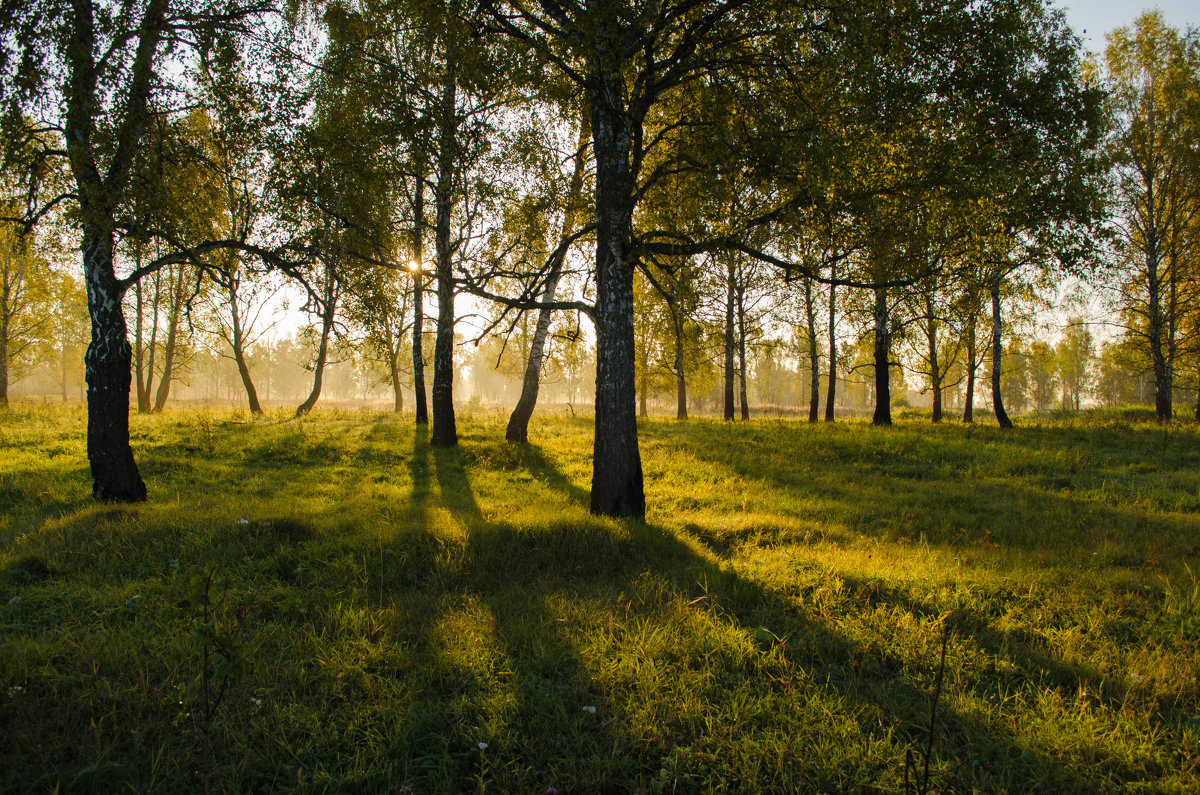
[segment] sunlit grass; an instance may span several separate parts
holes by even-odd
[[[0,416],[0,742],[0,790],[266,791],[698,791],[901,791],[905,750],[923,751],[943,629],[949,627],[948,658],[932,764],[934,787],[954,791],[1200,791],[1200,439],[1191,424],[1169,430],[1096,415],[1013,430],[905,420],[886,431],[858,423],[651,421],[641,429],[650,512],[645,523],[593,518],[587,512],[592,430],[588,419],[535,419],[529,448],[503,442],[504,415],[489,414],[463,420],[459,450],[435,450],[407,418],[345,410],[305,418],[183,411],[133,419],[134,444],[152,495],[145,505],[108,507],[91,503],[80,410],[18,407]],[[202,721],[201,658],[193,577],[214,565],[217,627],[228,630],[244,672]]]

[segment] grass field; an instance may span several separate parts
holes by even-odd
[[[134,446],[152,495],[144,505],[111,507],[91,503],[81,411],[16,406],[0,422],[0,790],[132,792],[692,792],[697,791],[902,792],[908,751],[919,765],[929,743],[932,698],[939,695],[929,771],[930,792],[1200,792],[1200,433],[1188,422],[1170,430],[1093,415],[1012,430],[906,420],[887,430],[856,422],[813,426],[793,420],[646,422],[641,433],[649,512],[646,523],[592,518],[587,511],[592,430],[588,419],[535,418],[528,448],[505,444],[500,414],[463,419],[458,450],[436,450],[405,416],[333,411],[301,420],[196,410],[133,418]]]

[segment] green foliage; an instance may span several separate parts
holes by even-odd
[[[296,790],[457,792],[485,786],[494,791],[900,791],[906,751],[931,749],[930,791],[1195,791],[1200,744],[1195,568],[1200,462],[1195,428],[1161,428],[1104,411],[1012,430],[902,420],[886,432],[856,422],[643,422],[641,432],[651,510],[646,522],[599,519],[587,514],[590,420],[534,419],[535,446],[506,445],[502,415],[463,420],[460,450],[436,450],[403,419],[360,412],[328,412],[302,419],[184,412],[132,417],[132,436],[147,451],[148,504],[115,508],[95,505],[87,494],[79,410],[17,406],[0,421],[0,746],[0,789],[130,789],[143,792]],[[946,615],[951,627],[932,747],[927,736]]]

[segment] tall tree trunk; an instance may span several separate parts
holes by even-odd
[[[1004,408],[1001,389],[1002,335],[1000,297],[1000,289],[1001,275],[998,270],[991,281],[992,335],[992,371],[991,376],[994,414],[1001,428],[1008,429],[1014,427]]]
[[[451,447],[457,445],[457,436],[453,401],[454,295],[452,251],[450,238],[453,203],[456,125],[457,125],[456,105],[457,89],[453,58],[448,58],[449,65],[443,89],[441,130],[439,135],[438,178],[435,192],[436,214],[435,238],[437,262],[438,317],[435,341],[432,398],[433,422],[430,443],[438,447]]]
[[[943,418],[942,391],[942,374],[938,358],[938,323],[935,313],[935,309],[931,295],[926,295],[926,331],[932,395],[932,423],[940,423]]]
[[[966,383],[963,416],[963,422],[968,423],[973,422],[974,392],[977,350],[976,349],[976,330],[977,316],[973,309],[969,315],[966,331],[966,369],[965,373]]]
[[[747,383],[747,360],[746,341],[747,333],[744,303],[744,289],[739,288],[736,293],[737,331],[738,339],[739,374],[739,397],[741,418],[744,422],[749,419],[749,415]]]
[[[889,368],[890,348],[889,311],[886,288],[878,287],[874,289],[874,358],[876,403],[873,419],[874,425],[890,425],[892,422],[890,410],[890,375]]]
[[[688,419],[686,379],[684,369],[684,339],[683,318],[676,302],[672,301],[670,305],[674,330],[675,344],[675,350],[674,369],[676,377],[677,391],[677,419]]]
[[[648,417],[648,397],[647,393],[648,385],[648,378],[647,374],[648,366],[648,347],[646,341],[642,340],[642,345],[636,347],[638,363],[638,374],[639,416],[643,418]]]
[[[425,386],[424,365],[422,346],[424,311],[423,306],[425,265],[424,260],[423,237],[425,221],[424,216],[424,206],[425,174],[423,153],[418,150],[418,164],[414,190],[413,211],[414,215],[413,246],[414,263],[413,274],[413,290],[414,308],[412,332],[413,381],[415,412],[415,424],[420,425],[428,425],[428,412]]]
[[[724,403],[724,419],[731,422],[735,417],[735,334],[734,330],[735,314],[735,264],[731,254],[727,264],[727,288],[725,326],[725,368]]]
[[[816,308],[812,294],[812,279],[805,279],[805,303],[810,363],[809,423],[814,423],[818,422],[820,400],[819,377],[819,352],[816,331]]]
[[[641,118],[627,112],[624,77],[598,58],[591,66],[593,85],[589,90],[596,169],[595,199],[597,228],[595,325],[597,336],[597,364],[591,513],[641,519],[645,514],[645,499],[635,412],[635,345],[634,341],[632,227],[635,174],[630,154],[635,131],[640,129]]]
[[[148,383],[145,374],[145,355],[143,329],[144,323],[144,306],[143,285],[140,279],[135,285],[135,309],[136,307],[134,352],[135,360],[135,380],[137,404],[139,413],[148,413],[150,409],[150,404]],[[136,248],[135,269],[141,266],[141,245]]]
[[[824,421],[829,422],[834,422],[834,417],[836,393],[836,330],[835,315],[836,301],[835,297],[836,287],[831,283],[829,287],[829,314],[828,331],[829,353],[829,373]],[[831,280],[837,276],[834,270],[831,274]]]
[[[8,347],[8,322],[7,317],[1,319],[6,327],[0,330],[0,407],[7,408],[9,405],[9,398],[8,394],[9,388]]]
[[[539,310],[532,343],[523,379],[521,394],[511,415],[506,430],[506,439],[511,442],[526,443],[528,439],[528,425],[537,402],[540,384],[540,372],[544,356],[545,346],[553,311],[543,305]],[[585,105],[581,110],[579,125],[578,142],[572,174],[568,189],[559,246],[563,246],[575,230],[577,215],[587,163],[586,149],[591,133],[589,109]],[[565,258],[565,250],[561,256],[554,256],[541,299],[545,304],[554,301]]]
[[[122,305],[122,288],[115,278],[112,261],[113,241],[111,234],[99,234],[89,231],[85,222],[82,247],[90,316],[92,323],[92,338],[85,356],[88,409],[88,455],[93,481],[93,498],[106,502],[140,502],[146,499],[146,487],[139,473],[129,442],[129,404],[132,357]]]

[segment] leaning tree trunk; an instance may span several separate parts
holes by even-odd
[[[819,380],[819,353],[816,332],[816,311],[812,294],[812,279],[805,279],[805,302],[810,364],[810,389],[809,422],[814,423],[818,422],[820,397]]]
[[[452,269],[451,226],[455,134],[456,130],[456,79],[451,59],[443,89],[441,130],[439,135],[438,176],[435,199],[436,205],[436,221],[435,238],[437,261],[438,316],[435,341],[432,399],[433,422],[430,443],[438,447],[451,447],[457,445],[457,436],[453,400],[454,290]]]
[[[734,371],[735,349],[734,320],[735,322],[734,264],[731,254],[727,267],[727,286],[725,328],[725,370],[724,399],[724,419],[731,422],[735,416],[735,375]]]
[[[414,214],[413,247],[414,264],[413,273],[413,290],[414,308],[412,332],[413,381],[415,412],[415,423],[419,425],[428,425],[428,412],[425,386],[424,365],[422,346],[424,312],[423,305],[424,283],[423,271],[424,189],[424,161],[419,161],[415,182],[413,208]]]
[[[889,311],[886,288],[878,287],[874,291],[875,296],[874,311],[874,357],[876,404],[873,419],[875,425],[891,425],[889,361],[890,354],[889,323]]]
[[[329,337],[331,333],[336,306],[332,289],[326,295],[328,300],[322,315],[322,331],[318,349],[317,359],[314,368],[314,380],[312,389],[309,395],[296,411],[295,416],[300,417],[309,413],[315,406],[320,396],[323,383],[323,372],[327,358]],[[327,278],[332,279],[332,276],[327,274]]]
[[[231,279],[229,291],[233,337],[231,343],[234,357],[248,400],[249,409],[253,415],[262,415],[263,411],[249,370],[245,355],[245,331],[242,326],[237,300],[235,283]]]
[[[522,384],[522,392],[512,413],[506,428],[506,439],[511,442],[528,443],[528,425],[536,405],[540,387],[540,372],[552,314],[552,310],[544,306],[539,309],[538,317]],[[553,302],[561,272],[562,259],[556,258],[552,266],[542,293],[542,302]]]
[[[965,371],[966,385],[963,416],[963,422],[968,423],[973,422],[974,393],[976,362],[976,323],[977,319],[974,311],[971,311],[966,330],[966,366]]]
[[[112,260],[113,242],[111,235],[89,234],[85,226],[82,250],[93,336],[85,355],[88,411],[88,455],[93,481],[93,498],[106,502],[126,502],[145,501],[147,493],[129,444],[129,404],[132,358],[122,306],[122,288],[115,277]]]
[[[829,353],[829,375],[824,420],[829,423],[834,421],[836,390],[836,336],[835,313],[836,302],[835,297],[836,286],[831,283],[829,287],[829,314],[828,331]],[[831,280],[836,277],[835,271],[831,276]]]
[[[744,303],[744,292],[739,289],[736,296],[738,347],[739,365],[739,395],[741,419],[746,422],[749,418],[747,379],[747,360],[746,341],[747,333]]]
[[[522,384],[522,392],[512,413],[506,429],[506,439],[511,442],[526,443],[528,439],[528,425],[537,402],[540,385],[540,372],[544,356],[545,345],[552,317],[552,310],[544,305],[539,310],[533,339]],[[542,293],[542,303],[549,303],[554,301],[566,254],[565,250],[561,250],[575,229],[578,208],[587,162],[585,153],[590,133],[589,111],[586,106],[581,111],[578,142],[572,174],[568,189],[563,221],[559,242],[560,254],[555,256]]]
[[[593,66],[595,84],[590,91],[594,153],[596,157],[595,195],[597,228],[595,325],[597,337],[597,364],[593,472],[590,510],[594,514],[641,518],[645,516],[645,500],[635,412],[635,346],[634,342],[632,224],[635,175],[630,156],[635,127],[641,121],[624,108],[625,88],[621,73],[613,74],[606,63]]]
[[[1010,429],[1013,425],[1004,408],[1001,389],[1002,333],[1000,299],[1000,275],[998,271],[991,283],[992,331],[992,371],[991,375],[994,413],[1001,428]]]
[[[179,322],[183,303],[183,270],[180,265],[176,272],[175,282],[171,288],[171,311],[168,322],[168,336],[164,352],[164,361],[163,372],[160,378],[153,408],[153,412],[161,412],[168,398],[173,376],[173,370],[176,353]]]
[[[142,283],[138,281],[137,290],[138,318],[135,326],[136,362],[136,381],[138,409],[139,413],[150,413],[152,409],[151,396],[155,374],[155,363],[157,352],[157,337],[159,313],[161,302],[161,270],[154,273],[154,296],[151,307],[151,323],[148,343],[144,345],[142,307]]]
[[[395,350],[390,349],[390,342],[389,344],[389,371],[394,397],[394,413],[398,414],[402,412],[403,408],[403,402],[399,360],[400,348],[398,343]]]
[[[243,351],[240,345],[234,352],[235,361],[247,396],[249,409],[253,415],[261,415],[264,413],[259,400],[256,389],[253,383],[246,359]]]

